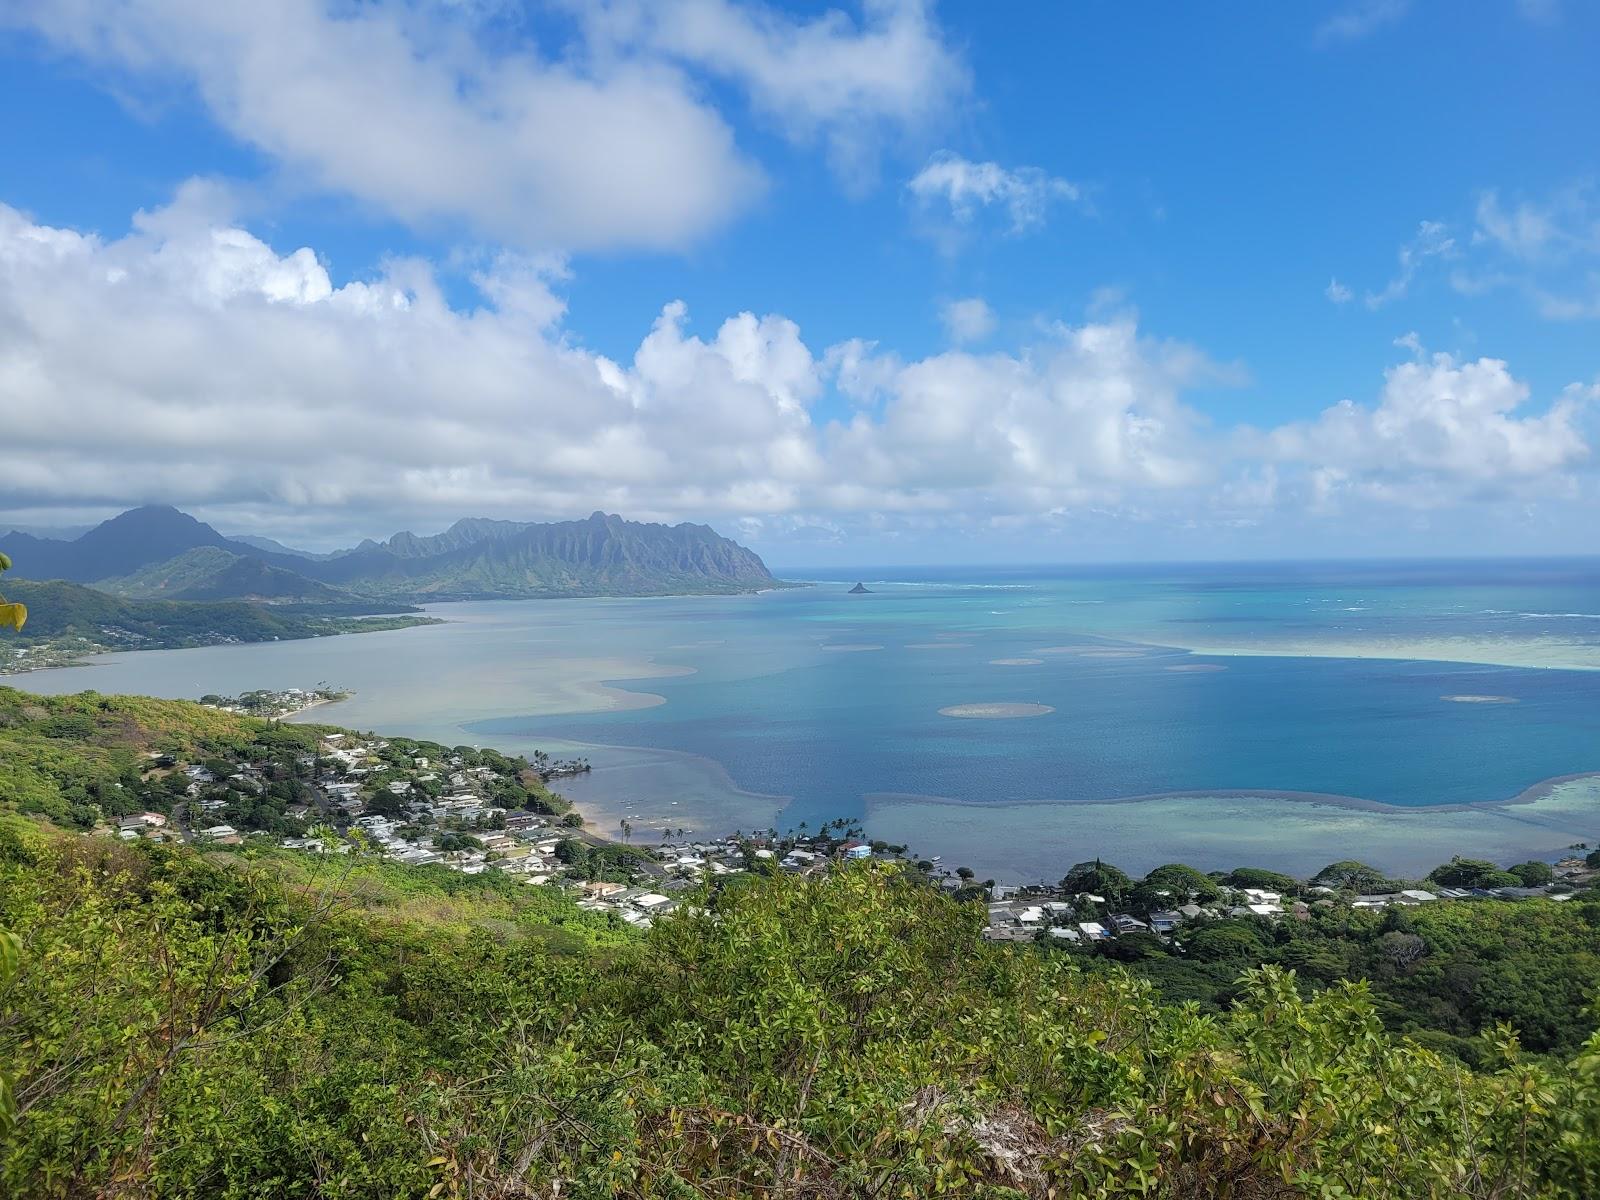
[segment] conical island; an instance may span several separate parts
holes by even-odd
[[[865,587],[863,583],[858,582],[847,594],[869,594],[870,590]]]

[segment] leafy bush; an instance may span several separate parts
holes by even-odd
[[[1149,987],[1117,969],[1083,975],[1070,957],[980,944],[981,907],[955,905],[905,871],[866,864],[811,882],[780,876],[721,890],[639,938],[610,932],[556,896],[529,912],[525,885],[475,884],[453,897],[433,890],[431,872],[329,863],[124,846],[99,839],[0,839],[0,926],[19,933],[19,966],[0,1020],[0,1052],[16,1078],[17,1126],[0,1148],[0,1192],[21,1197],[221,1195],[691,1197],[1217,1197],[1582,1197],[1600,1187],[1600,1041],[1569,1065],[1529,1063],[1504,1031],[1483,1046],[1484,1071],[1384,1033],[1365,985],[1344,983],[1307,1000],[1291,974],[1272,968],[1246,972],[1225,1015],[1160,1006]],[[540,937],[559,919],[574,933]]]

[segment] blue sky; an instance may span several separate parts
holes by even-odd
[[[225,527],[322,545],[475,515],[557,518],[604,508],[655,520],[705,519],[782,563],[1116,559],[1592,551],[1600,339],[1600,8],[1561,0],[1369,0],[1163,9],[1073,3],[770,5],[702,1],[323,5],[312,0],[223,15],[191,0],[38,4],[0,1],[0,102],[26,119],[0,123],[0,314],[8,314],[26,467],[0,489],[0,514],[22,524],[82,521],[146,499],[176,503]]]

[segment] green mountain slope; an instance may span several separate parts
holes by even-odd
[[[596,512],[586,520],[508,528],[512,523],[482,523],[474,529],[478,536],[454,548],[428,554],[418,549],[423,540],[398,537],[383,545],[371,544],[323,563],[313,564],[308,574],[359,595],[446,598],[694,594],[756,591],[776,584],[758,555],[704,526],[642,524]]]
[[[337,589],[288,570],[217,547],[208,546],[191,549],[171,559],[145,567],[122,577],[95,581],[94,588],[124,597],[194,600],[257,599],[275,601],[314,602],[333,601],[348,598]]]

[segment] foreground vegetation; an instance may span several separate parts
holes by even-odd
[[[268,785],[294,789],[316,733],[180,702],[92,695],[46,698],[0,688],[0,845],[0,1196],[25,1197],[887,1197],[1474,1198],[1578,1198],[1600,1194],[1600,1037],[1591,1034],[1597,901],[1469,902],[1371,914],[1336,903],[1302,921],[1214,921],[1171,947],[1132,935],[1077,954],[981,942],[985,907],[945,896],[913,862],[847,865],[812,878],[746,873],[705,886],[643,934],[553,888],[365,857],[291,853],[252,838],[226,852],[76,832],[176,793],[177,763],[266,761]],[[1137,884],[1092,863],[1093,883],[1135,907],[1218,883],[1175,866]],[[497,785],[538,804],[537,782],[510,764]],[[442,749],[391,738],[397,762]],[[1244,872],[1239,886],[1284,886],[1282,878]]]
[[[0,1155],[0,1192],[28,1196],[785,1196],[1582,1197],[1600,1188],[1600,1039],[1563,1065],[1528,1061],[1508,1031],[1492,1036],[1480,1071],[1383,1032],[1364,985],[1341,984],[1308,999],[1280,969],[1247,972],[1226,1014],[1160,1005],[1149,986],[1125,974],[1084,974],[1059,957],[978,943],[979,909],[945,899],[903,870],[865,864],[810,882],[780,877],[731,886],[637,938],[577,910],[551,890],[361,863],[353,867],[50,835],[13,818],[0,837],[0,925],[20,934],[20,967],[0,995],[0,1053],[15,1081],[15,1124]]]
[[[1353,907],[1348,901],[1358,888],[1393,892],[1405,887],[1468,886],[1508,879],[1510,886],[1551,881],[1548,863],[1520,863],[1509,872],[1472,860],[1454,859],[1420,881],[1385,880],[1372,867],[1349,861],[1332,864],[1315,878],[1341,886],[1335,894],[1289,877],[1245,868],[1217,879],[1176,863],[1158,868],[1137,884],[1108,864],[1079,864],[1099,875],[1091,882],[1108,894],[1102,912],[1120,908],[1143,916],[1183,901],[1214,903],[1223,887],[1270,887],[1293,907],[1285,917],[1228,916],[1227,902],[1163,939],[1146,932],[1124,933],[1113,940],[1065,945],[1043,936],[1041,944],[1076,956],[1090,969],[1125,969],[1151,982],[1168,1003],[1195,1002],[1205,1011],[1224,1012],[1241,994],[1241,976],[1249,968],[1271,965],[1294,971],[1302,986],[1320,989],[1351,978],[1365,980],[1384,1027],[1472,1063],[1486,1062],[1483,1035],[1503,1022],[1514,1026],[1529,1050],[1558,1055],[1576,1054],[1591,1025],[1587,1015],[1600,987],[1600,892],[1593,885],[1548,899],[1516,900],[1478,899],[1374,908]],[[1590,852],[1591,864],[1600,867],[1600,852]]]

